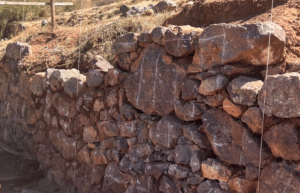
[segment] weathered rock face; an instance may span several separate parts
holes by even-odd
[[[46,170],[48,178],[60,184],[73,180],[78,192],[87,193],[157,193],[204,193],[255,192],[258,178],[263,184],[260,192],[298,192],[298,179],[300,155],[298,139],[300,123],[298,112],[298,73],[270,76],[272,87],[267,87],[268,115],[286,115],[292,119],[265,116],[263,121],[262,104],[264,94],[261,88],[263,84],[264,67],[254,65],[258,56],[264,63],[267,38],[270,32],[272,37],[271,54],[278,53],[282,41],[276,36],[280,31],[273,32],[261,30],[257,33],[258,26],[268,24],[253,24],[242,27],[219,24],[210,27],[218,30],[203,38],[210,38],[200,47],[208,51],[202,59],[210,58],[204,66],[210,68],[203,71],[202,65],[192,64],[195,41],[203,29],[186,26],[179,26],[158,27],[139,36],[131,33],[121,36],[113,45],[116,63],[112,66],[100,56],[94,56],[91,69],[84,68],[85,75],[74,69],[62,70],[50,68],[34,75],[22,71],[26,65],[26,60],[15,60],[17,52],[0,60],[0,151],[8,146],[18,148],[17,153],[28,159],[37,159],[42,169]],[[264,139],[262,153],[263,176],[259,176],[260,136]],[[276,64],[269,74],[284,73],[285,61]],[[139,12],[152,7],[136,6],[127,11],[126,15]],[[234,58],[247,63],[237,62],[224,65],[217,62],[224,53],[224,64]],[[224,26],[225,36],[213,37],[224,31],[217,26]],[[284,158],[288,163],[275,163]],[[218,50],[222,44],[224,39],[224,51]],[[271,56],[273,62],[281,56]],[[260,93],[258,105],[256,99],[258,91]],[[265,134],[261,135],[262,122]],[[248,55],[253,58],[243,60]],[[258,39],[252,38],[254,33]],[[241,35],[234,38],[234,34]]]
[[[242,76],[239,76],[239,77],[231,81],[228,86],[227,89],[230,95],[231,100],[235,103],[243,105],[252,106],[256,101],[257,96],[258,92],[262,89],[263,83],[261,80],[254,78]]]
[[[264,134],[264,139],[271,149],[272,152],[274,156],[284,158],[282,159],[288,160],[299,161],[300,159],[299,141],[298,136],[299,135],[298,131],[295,126],[291,123],[281,123],[283,124],[276,125],[272,127],[269,131]]]
[[[241,177],[235,177],[237,178],[230,179],[229,182],[229,186],[231,189],[232,190],[238,193],[249,193],[257,191],[257,183],[256,181],[252,181],[245,179]]]
[[[136,51],[138,46],[137,39],[137,38],[134,33],[127,33],[117,38],[115,42],[114,42],[112,46],[112,50],[113,54],[118,55],[122,53],[128,52],[132,52]]]
[[[219,110],[209,110],[202,115],[202,120],[204,124],[204,129],[211,143],[212,147],[214,151],[220,158],[222,160],[230,164],[247,165],[251,164],[252,165],[258,166],[259,162],[259,158],[260,146],[259,141],[245,128],[240,124],[236,122],[227,114],[223,111]],[[272,156],[269,152],[264,149],[262,151],[262,166],[264,166],[271,160]]]
[[[52,144],[62,155],[65,159],[73,159],[75,156],[76,151],[75,153],[76,142],[74,138],[70,138],[65,135],[63,131],[59,130],[51,130],[49,133],[49,138],[52,143]]]
[[[200,94],[205,95],[212,95],[216,93],[216,92],[220,90],[226,85],[228,81],[226,77],[220,74],[217,75],[212,77],[211,77],[204,79],[206,80],[201,81],[201,84],[198,90]]]
[[[247,124],[249,128],[254,132],[252,133],[260,134],[262,133],[262,129],[263,115],[261,109],[257,107],[250,107],[243,115],[242,114],[241,121]]]
[[[193,28],[189,26],[182,26],[172,30],[168,29],[165,33],[165,43],[166,51],[173,56],[178,57],[188,56],[189,55],[194,52],[195,48],[195,45],[197,37],[201,34],[202,30],[201,28]]]
[[[299,85],[300,79],[300,74],[295,72],[293,73],[288,73],[281,75],[276,75],[268,76],[268,81],[266,86],[265,84],[259,93],[258,99],[258,103],[262,111],[264,110],[264,97],[265,99],[265,113],[269,116],[274,115],[278,117],[285,118],[300,117],[300,113],[299,109],[300,109],[299,103],[300,97],[299,93],[300,91]],[[266,88],[266,93],[265,91]]]
[[[216,180],[224,181],[228,181],[232,174],[232,170],[224,164],[221,162],[214,159],[209,158],[201,164],[201,170],[203,174],[203,177],[213,180],[218,179]]]
[[[300,177],[298,175],[299,170],[298,170],[296,165],[292,165],[290,166],[284,162],[278,163],[272,162],[272,163],[262,170],[259,193],[260,192],[270,193],[275,192],[282,192],[297,193],[299,190],[300,181]]]
[[[149,132],[149,134],[150,138],[155,145],[159,144],[160,145],[166,148],[174,148],[178,138],[182,135],[182,126],[180,122],[174,118],[170,116],[164,116],[160,121],[156,123],[156,125],[151,128]]]
[[[103,73],[102,75],[101,70],[97,69],[90,69],[86,76],[86,81],[88,86],[91,87],[95,87],[100,86],[103,82]]]
[[[6,55],[10,58],[14,59],[15,60],[19,60],[23,58],[25,56],[31,55],[32,53],[31,46],[26,43],[17,42],[15,43],[9,44],[6,49]]]
[[[169,64],[166,60],[167,56],[163,48],[154,44],[150,44],[146,49],[141,55],[138,60],[138,66],[136,70],[127,78],[124,84],[125,89],[127,97],[130,103],[135,107],[139,109],[148,114],[152,114],[156,113],[162,116],[169,114],[174,108],[174,102],[178,96],[178,92],[180,91],[181,83],[185,75],[185,71],[179,67],[175,64]]]
[[[39,97],[41,97],[45,94],[46,90],[45,79],[44,80],[45,76],[45,72],[40,72],[42,73],[38,73],[34,75],[31,79],[31,92],[35,95]]]
[[[216,65],[223,65],[227,63],[243,61],[243,62],[255,65],[267,65],[268,49],[268,43],[269,35],[271,35],[270,55],[269,64],[276,64],[282,59],[285,42],[285,33],[283,29],[275,23],[267,22],[262,23],[248,24],[243,25],[217,24],[212,25],[204,29],[203,33],[199,37],[198,44],[196,48],[196,52],[194,57],[193,64],[199,66],[203,71],[207,70]]]
[[[132,178],[130,175],[121,173],[118,168],[117,164],[113,163],[110,163],[107,167],[105,171],[104,180],[103,184],[105,187],[106,192],[110,192],[114,193],[125,192],[125,191],[129,185],[132,179]]]
[[[57,91],[62,90],[72,98],[79,95],[83,90],[85,86],[86,78],[84,75],[80,74],[79,70],[74,69],[70,69],[72,70],[54,70],[51,75],[49,79],[49,83],[51,88],[53,91]]]
[[[206,111],[206,106],[204,103],[190,102],[177,101],[174,106],[174,109],[176,114],[178,118],[184,121],[194,121],[200,119],[202,114]]]

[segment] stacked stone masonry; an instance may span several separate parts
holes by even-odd
[[[31,76],[20,70],[25,56],[31,54],[30,46],[21,42],[8,45],[6,55],[0,63],[0,142],[17,147],[25,158],[37,160],[49,178],[59,184],[74,183],[80,192],[87,193],[156,193],[205,193],[209,192],[222,193],[247,193],[256,192],[258,181],[260,177],[260,192],[267,193],[283,192],[296,193],[300,188],[299,168],[300,154],[299,148],[300,106],[299,90],[300,76],[299,72],[288,72],[281,74],[269,74],[266,86],[263,73],[268,63],[271,70],[284,59],[285,33],[281,27],[272,22],[241,25],[220,24],[212,25],[204,29],[185,26],[156,27],[152,32],[139,34],[128,33],[117,38],[112,47],[112,51],[115,56],[119,67],[113,67],[100,56],[95,56],[95,67],[84,74],[75,69],[48,69]],[[260,156],[260,139],[263,130],[263,147]],[[261,177],[258,173],[261,158]],[[271,39],[270,50],[268,46],[269,35]]]

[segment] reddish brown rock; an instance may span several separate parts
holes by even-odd
[[[103,72],[108,72],[109,68],[110,69],[114,67],[102,57],[98,55],[94,56],[94,57],[92,61],[92,64],[95,69],[99,69]]]
[[[118,104],[119,100],[118,99],[118,94],[116,90],[114,88],[113,91],[112,89],[106,97],[106,104],[110,107],[114,106],[114,105]]]
[[[99,148],[95,148],[92,152],[91,150],[91,157],[94,165],[107,165],[108,163],[108,159],[106,153],[106,151]]]
[[[197,185],[197,193],[206,193],[210,192],[219,193],[229,193],[226,191],[221,189],[221,188],[218,182],[217,181],[209,180],[205,180],[207,181],[203,181],[198,187]]]
[[[184,125],[183,128],[183,136],[189,140],[193,142],[201,148],[208,149],[212,148],[211,147],[207,137],[205,133],[200,132],[200,126],[194,123],[189,125]]]
[[[191,172],[191,170],[185,167],[177,165],[178,164],[171,164],[169,167],[168,174],[173,177],[177,179],[185,179],[187,178],[189,173]]]
[[[252,193],[257,191],[257,183],[256,181],[252,181],[248,180],[243,177],[236,177],[234,178],[229,180],[229,185],[230,189],[237,193]]]
[[[121,172],[120,171],[116,163],[110,163],[106,168],[104,178],[102,191],[105,192],[117,193],[124,192],[127,188],[133,179],[129,174],[124,174]]]
[[[128,73],[122,71],[116,68],[112,68],[110,69],[109,69],[105,76],[105,85],[108,86],[115,86],[119,84],[125,80],[127,78],[128,74]]]
[[[165,45],[165,37],[166,39],[165,35],[166,31],[168,28],[159,26],[157,27],[156,27],[152,30],[151,35],[151,37],[154,43],[156,43],[160,45]]]
[[[221,160],[231,164],[246,165],[253,165],[258,166],[260,158],[260,144],[259,139],[255,138],[250,132],[239,123],[233,120],[233,118],[222,110],[211,109],[202,115],[202,120],[204,125],[204,129],[212,146],[214,153],[219,156]],[[269,163],[272,158],[273,158],[270,152],[263,148],[262,151],[261,161],[262,167]]]
[[[256,180],[254,179],[258,178],[258,176],[259,168],[255,166],[249,165],[248,167],[247,165],[245,172],[245,176],[247,180]]]
[[[281,123],[283,124],[276,125],[272,127],[269,131],[265,133],[263,138],[271,149],[272,152],[275,157],[280,157],[286,160],[300,161],[299,139],[298,137],[299,133],[295,126],[291,123]]]
[[[75,156],[76,151],[75,153],[76,142],[74,138],[67,137],[65,133],[63,131],[59,130],[54,130],[54,129],[49,132],[49,138],[53,145],[55,149],[59,151],[65,159],[73,159]]]
[[[146,49],[140,56],[140,57],[137,61],[139,65],[137,69],[127,78],[124,84],[125,89],[127,97],[130,103],[135,107],[139,109],[148,114],[152,114],[156,113],[162,116],[170,113],[174,108],[173,103],[179,96],[182,81],[185,76],[185,71],[181,68],[175,64],[166,65],[164,58],[166,54],[163,48],[154,44],[150,44]]]
[[[198,90],[200,94],[205,95],[212,95],[216,93],[216,92],[220,90],[227,84],[228,80],[226,77],[220,74],[217,75],[212,77],[210,77],[205,79],[201,81],[201,84]]]
[[[165,33],[165,43],[166,51],[173,56],[178,57],[188,56],[190,54],[194,52],[195,48],[195,44],[199,35],[203,30],[200,28],[196,28],[189,26],[179,26],[181,27],[176,27],[172,30],[168,29]]]
[[[209,106],[212,107],[217,107],[222,105],[223,104],[223,100],[226,98],[226,94],[224,97],[224,94],[222,92],[218,92],[217,94],[209,96],[205,96],[207,97],[203,98],[203,102]]]
[[[193,64],[200,66],[203,71],[207,70],[216,65],[223,65],[227,63],[243,61],[243,62],[255,65],[267,65],[268,58],[268,40],[270,34],[272,39],[270,47],[269,63],[270,65],[278,63],[283,58],[283,54],[285,42],[285,32],[279,25],[269,22],[239,25],[223,24],[216,24],[205,28],[199,38],[193,62]]]
[[[102,74],[100,69],[90,69],[86,75],[86,82],[88,86],[93,88],[94,87],[100,86],[103,82],[104,77],[103,74]]]
[[[68,118],[72,118],[76,116],[77,114],[76,106],[76,102],[72,100],[70,100],[70,98],[64,95],[60,94],[58,94],[57,97],[53,97],[51,102],[57,111],[58,111],[59,115],[64,116]]]
[[[237,105],[230,101],[229,99],[225,98],[223,101],[223,109],[229,114],[237,118],[239,118],[243,113],[246,109],[246,108],[240,105]]]
[[[82,75],[78,70],[74,69],[67,70],[61,69],[63,70],[54,70],[51,75],[49,79],[49,83],[52,90],[55,91],[62,90],[72,98],[79,95],[84,89],[85,88],[86,76]]]
[[[116,123],[105,121],[107,122],[103,122],[97,125],[98,128],[101,134],[106,134],[104,135],[108,137],[112,137],[119,136],[120,135],[120,131],[117,124]]]
[[[135,34],[133,33],[129,33],[122,35],[118,37],[115,41],[112,46],[112,53],[116,55],[118,55],[122,53],[128,52],[132,52],[136,51],[138,47],[137,38]]]
[[[230,178],[232,174],[232,169],[227,166],[223,163],[217,160],[210,158],[205,161],[202,162],[201,166],[201,170],[203,174],[203,177],[206,178],[213,180],[225,181],[227,182]]]
[[[93,106],[93,111],[98,112],[99,112],[99,111],[104,109],[104,102],[101,100],[100,99],[96,99]]]
[[[133,162],[135,163],[139,161],[139,159],[145,159],[148,155],[153,153],[154,150],[152,146],[148,144],[136,144],[138,145],[134,145],[129,148],[130,157],[129,159]]]
[[[91,163],[90,148],[87,147],[89,146],[85,146],[78,152],[77,157],[78,164],[79,163],[83,164],[87,164]]]
[[[158,185],[155,179],[151,176],[140,176],[139,178],[134,181],[135,186],[133,191],[134,193],[134,191],[138,193],[138,192],[143,193],[141,192],[150,193],[158,193]]]
[[[130,71],[130,69],[132,62],[130,58],[130,54],[128,53],[123,53],[121,54],[116,56],[116,61],[117,61],[120,68],[125,71]]]
[[[0,67],[0,91],[1,91],[0,94],[0,101],[5,101],[8,93],[8,86],[9,84],[7,80],[7,76]]]
[[[197,99],[198,93],[198,89],[200,85],[199,81],[190,79],[189,78],[185,78],[182,83],[182,94],[181,98],[184,100],[188,100]]]
[[[250,73],[252,69],[249,67],[240,67],[236,65],[226,65],[222,67],[222,72],[225,76],[240,75],[245,75]]]
[[[294,72],[292,73],[286,73],[282,75],[276,75],[268,76],[268,80],[267,85],[264,85],[260,92],[258,98],[258,104],[263,112],[264,106],[264,99],[265,101],[265,114],[269,116],[274,115],[278,117],[285,118],[300,117],[299,105],[300,95],[299,96],[300,89],[299,85],[300,77],[299,73]],[[264,91],[266,86],[266,92]]]
[[[300,188],[300,178],[298,174],[299,173],[298,166],[296,165],[289,165],[285,162],[278,163],[274,162],[272,162],[272,163],[262,170],[260,184],[259,192],[269,193],[278,192],[298,193]]]
[[[46,93],[45,80],[45,72],[42,72],[38,73],[31,77],[31,89],[32,93],[36,96],[41,97]]]
[[[166,148],[174,148],[176,144],[177,140],[182,134],[182,126],[180,122],[176,119],[170,116],[164,116],[160,121],[156,123],[156,125],[151,128],[149,134],[150,138],[154,145],[160,145]]]
[[[191,102],[186,102],[179,100],[174,105],[174,109],[177,117],[182,120],[185,121],[194,121],[200,119],[202,114],[207,110],[206,107],[207,106],[203,103]]]
[[[228,86],[227,89],[230,95],[231,100],[235,103],[238,104],[250,106],[254,105],[256,101],[257,96],[258,92],[262,89],[264,83],[260,80],[255,78],[243,76],[239,76],[239,77],[231,81]]]
[[[241,120],[243,122],[247,124],[249,128],[254,132],[252,133],[261,134],[262,132],[262,130],[263,114],[259,107],[251,107],[242,115]]]
[[[131,52],[130,55],[130,60],[133,61],[137,60],[138,59],[138,55],[137,52]]]
[[[102,183],[105,173],[105,171],[106,167],[104,166],[94,166],[92,167],[91,176],[91,184],[98,184]]]
[[[136,120],[134,121],[130,121],[118,123],[118,125],[120,129],[120,136],[125,137],[132,137],[137,135],[138,123],[140,122]]]
[[[85,126],[83,129],[83,141],[86,141],[84,142],[89,143],[100,142],[101,138],[102,137],[98,137],[98,131],[96,127],[94,126]]]
[[[173,180],[173,179],[167,176],[163,176],[160,181],[159,191],[163,192],[164,193],[179,193],[180,189],[179,188]]]
[[[21,72],[19,79],[18,88],[18,92],[21,97],[27,100],[30,100],[31,98],[31,82],[30,82],[31,80],[29,75],[24,72]]]

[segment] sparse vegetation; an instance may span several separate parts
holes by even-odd
[[[50,26],[41,27],[41,19],[47,19],[50,23],[50,17],[42,17],[37,16],[38,20],[24,22],[25,26],[30,26],[24,32],[19,34],[11,39],[0,44],[0,58],[5,52],[6,44],[18,41],[27,42],[32,45],[33,52],[34,57],[25,59],[28,64],[25,70],[29,70],[33,72],[42,71],[48,67],[67,68],[77,67],[78,64],[79,52],[81,53],[80,60],[81,66],[88,66],[95,55],[100,55],[113,65],[114,57],[111,53],[111,48],[112,44],[119,35],[129,32],[139,33],[152,30],[156,25],[162,25],[165,20],[172,12],[157,14],[150,16],[133,16],[125,18],[120,16],[119,8],[122,4],[126,4],[130,6],[147,6],[158,3],[153,0],[138,0],[133,3],[132,0],[110,0],[103,1],[83,0],[83,9],[80,9],[81,3],[80,1],[75,2],[74,6],[67,6],[58,10],[56,20],[57,27],[55,31],[56,38],[49,36],[51,30]],[[59,48],[60,52],[51,52],[55,47]],[[104,2],[103,6],[96,6]],[[73,10],[70,12],[63,12],[66,10]],[[46,46],[48,50],[44,50]],[[41,12],[41,15],[46,14]],[[48,10],[46,13],[50,13]],[[86,70],[84,68],[80,70]]]

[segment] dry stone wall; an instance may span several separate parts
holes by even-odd
[[[152,32],[139,34],[128,33],[117,38],[112,47],[119,67],[114,67],[99,56],[95,56],[95,67],[82,75],[77,69],[48,69],[31,76],[20,70],[24,62],[22,58],[30,53],[30,45],[19,43],[12,44],[7,47],[7,53],[0,63],[0,141],[19,148],[25,158],[38,160],[50,179],[60,184],[74,183],[80,192],[147,193],[161,192],[166,193],[255,192],[260,177],[260,192],[298,192],[300,187],[299,168],[300,155],[299,148],[299,84],[300,76],[299,72],[288,72],[280,74],[271,74],[283,57],[285,41],[285,34],[281,27],[273,23],[258,23],[249,25],[237,26],[222,24],[212,25],[204,29],[182,26],[156,27]],[[268,63],[270,67],[267,85],[264,79],[266,74],[265,68]],[[260,152],[260,140],[263,125],[263,144]],[[268,50],[268,41],[271,36],[270,50]],[[263,120],[264,101],[266,115]],[[259,165],[263,169],[259,177]]]

